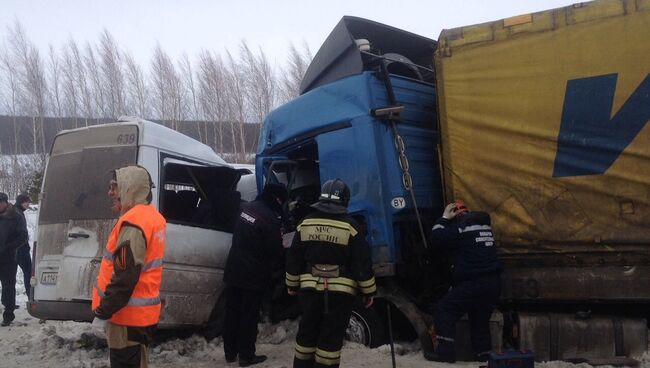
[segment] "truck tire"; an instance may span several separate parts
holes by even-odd
[[[366,308],[362,305],[358,305],[354,309],[350,318],[349,324],[346,330],[346,340],[357,343],[359,343],[372,348],[380,346],[387,343],[386,333],[384,324],[380,316],[374,306],[370,308]]]

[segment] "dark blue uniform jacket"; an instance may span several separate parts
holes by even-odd
[[[227,260],[224,273],[224,280],[226,284],[248,290],[262,291],[270,287],[274,271],[282,269],[284,262],[284,250],[282,243],[280,207],[278,209],[274,199],[261,197],[245,205],[235,225],[232,239],[232,243]]]
[[[449,254],[452,265],[452,275],[455,283],[472,280],[484,275],[500,273],[501,265],[497,257],[489,213],[481,212],[470,212],[456,216],[451,221],[443,218],[438,219],[432,229],[432,244],[444,250]]]

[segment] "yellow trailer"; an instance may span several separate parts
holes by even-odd
[[[479,25],[442,31],[436,56],[444,171],[447,197],[462,198],[474,207],[490,210],[503,244],[510,246],[535,246],[539,244],[597,244],[601,245],[650,243],[650,127],[646,127],[650,114],[650,1],[601,1],[576,5]]]
[[[441,165],[446,199],[463,199],[471,208],[490,212],[500,252],[505,264],[503,299],[539,305],[550,301],[589,305],[608,303],[647,303],[650,298],[650,188],[650,35],[650,0],[607,0],[590,2],[481,24],[442,31],[435,57],[439,110]],[[551,359],[564,357],[560,347],[551,344],[543,354]],[[636,331],[645,339],[646,330]],[[552,325],[552,318],[543,323]]]

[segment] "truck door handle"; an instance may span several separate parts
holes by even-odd
[[[89,238],[90,235],[85,233],[81,233],[80,232],[76,233],[68,233],[68,237],[71,238]]]

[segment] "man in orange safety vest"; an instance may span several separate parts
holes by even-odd
[[[166,222],[162,215],[150,204],[152,197],[151,189],[153,185],[148,171],[141,166],[127,166],[114,171],[108,194],[112,202],[112,207],[120,216],[109,237],[102,259],[98,278],[93,291],[92,308],[95,318],[92,325],[97,336],[105,335],[108,343],[111,367],[148,367],[148,345],[152,342],[154,329],[159,320],[161,308],[160,290],[165,243]]]

